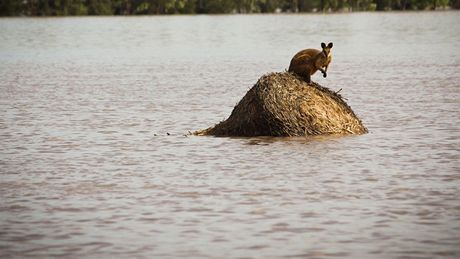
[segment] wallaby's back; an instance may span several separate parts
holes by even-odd
[[[315,65],[315,57],[322,51],[315,49],[305,49],[295,54],[295,55],[291,60],[290,65],[288,71],[290,72],[294,72],[297,74],[304,76],[309,76],[314,74],[317,70],[316,66]]]

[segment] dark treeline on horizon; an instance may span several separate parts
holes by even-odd
[[[408,10],[460,9],[460,0],[0,0],[0,16],[57,16],[80,15],[137,15],[160,14],[206,14],[241,13],[263,13],[286,12],[339,12],[362,11]]]

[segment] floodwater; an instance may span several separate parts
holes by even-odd
[[[460,258],[460,12],[424,12],[420,13],[367,13],[316,15],[190,16],[134,17],[24,18],[1,18],[0,26],[0,258],[22,257],[223,258],[435,258]],[[224,138],[187,136],[188,132],[206,128],[228,117],[234,106],[262,74],[286,69],[292,56],[302,48],[319,47],[321,41],[334,43],[334,59],[326,79],[317,74],[312,79],[342,94],[370,131],[367,135],[340,137],[285,138]]]

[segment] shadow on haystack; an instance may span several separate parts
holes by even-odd
[[[368,132],[360,120],[339,94],[315,83],[308,84],[294,74],[285,72],[281,73],[272,73],[262,76],[258,81],[246,94],[235,107],[228,119],[210,128],[194,132],[193,135],[236,136],[301,136],[343,134],[363,134]]]

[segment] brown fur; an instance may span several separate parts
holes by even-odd
[[[331,49],[333,45],[331,42],[327,45],[321,42],[322,50],[312,49],[306,49],[299,52],[292,58],[289,68],[288,72],[293,72],[299,75],[304,78],[307,83],[311,82],[311,76],[319,70],[323,73],[323,77],[327,77],[327,70],[332,58]]]

